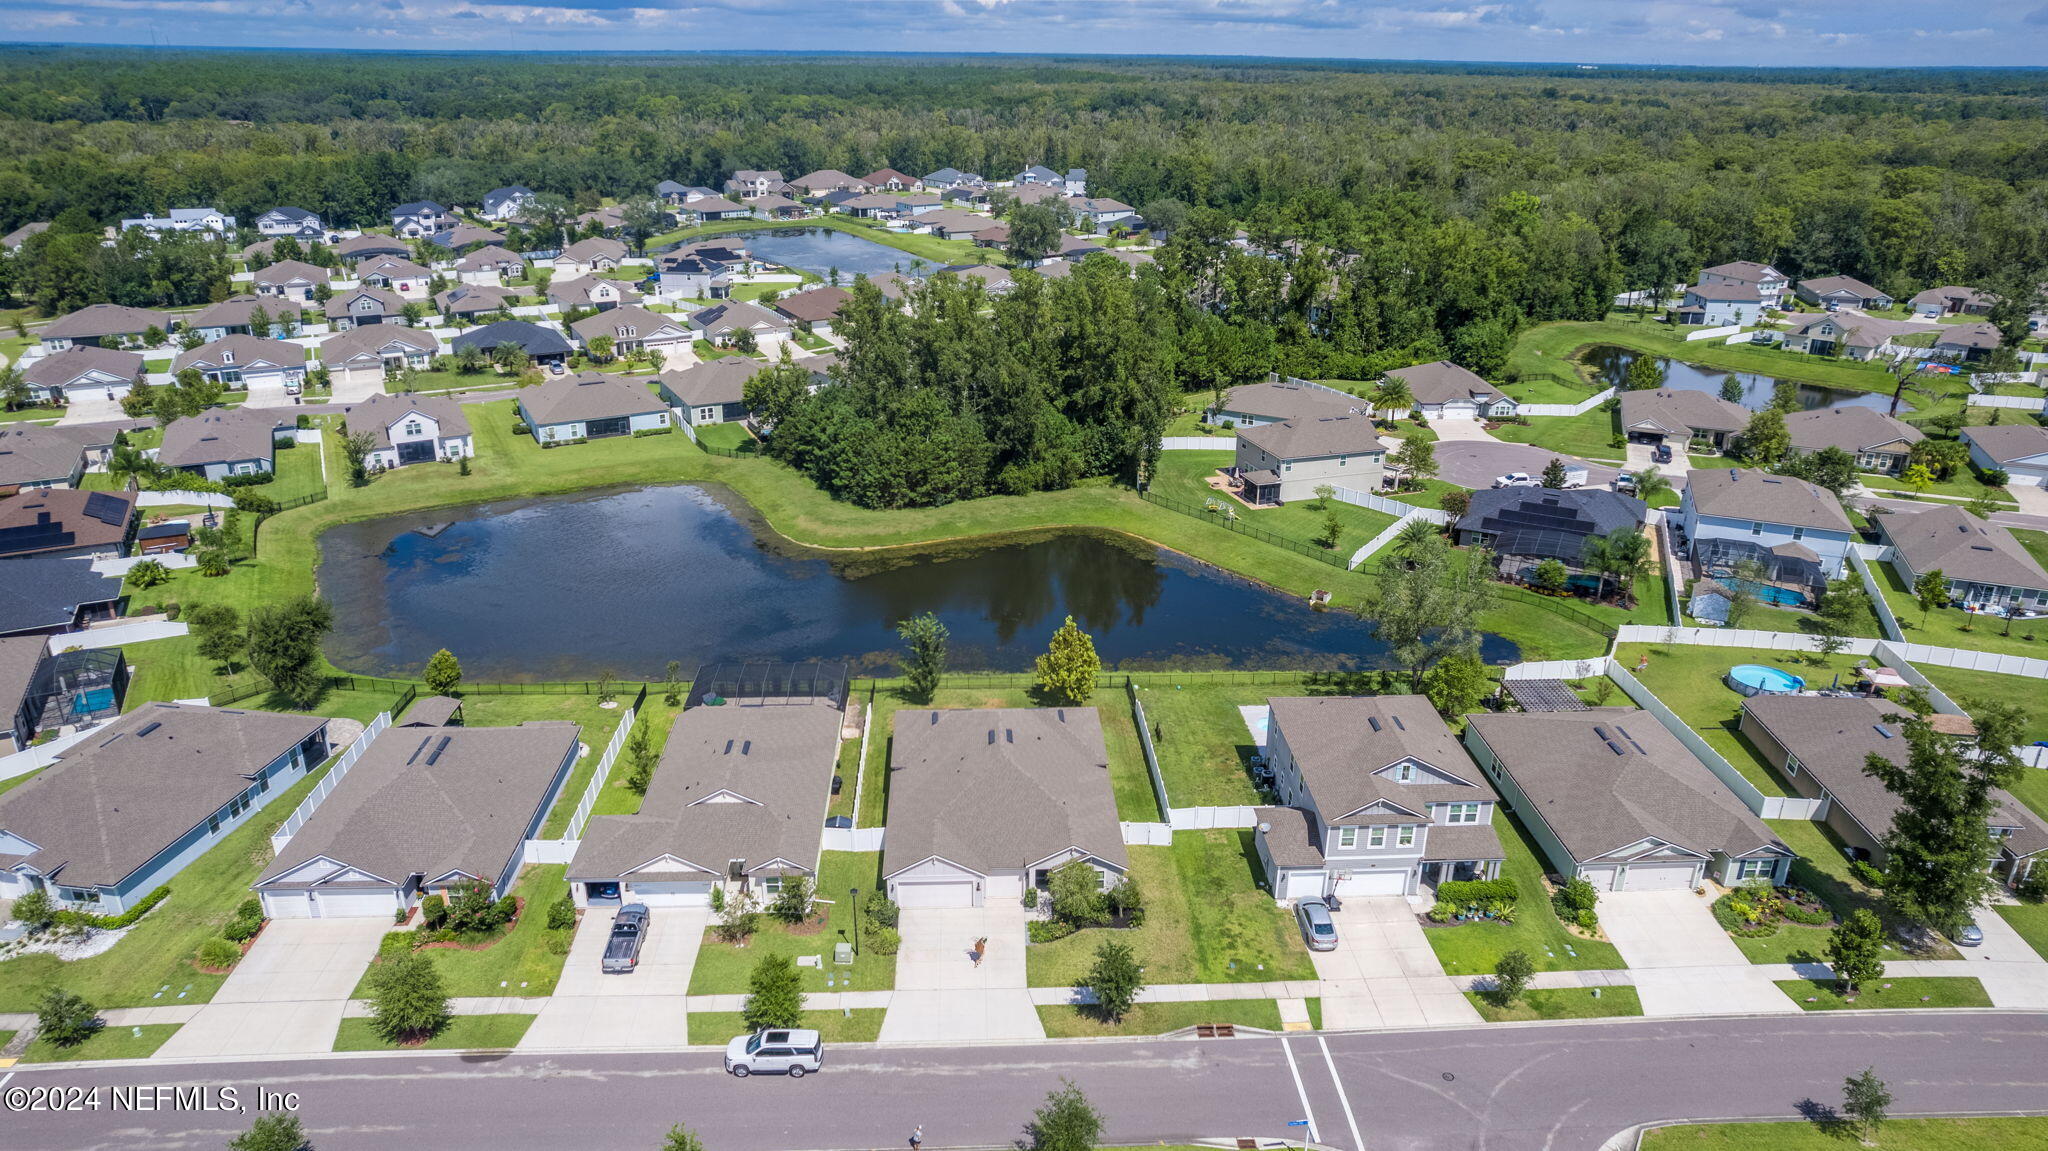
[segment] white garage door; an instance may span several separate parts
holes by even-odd
[[[960,881],[901,881],[895,887],[896,901],[901,908],[961,908],[973,906],[974,885],[972,880]]]
[[[306,918],[313,914],[308,897],[304,892],[281,892],[277,893],[265,892],[262,897],[266,916],[273,919]]]
[[[322,918],[372,917],[392,917],[397,905],[394,895],[387,889],[368,892],[314,892],[314,916]]]
[[[1337,895],[1345,896],[1396,896],[1405,894],[1407,886],[1407,872],[1398,870],[1357,871],[1338,879],[1336,886]]]
[[[1280,900],[1290,900],[1312,898],[1319,898],[1324,894],[1327,881],[1325,874],[1321,872],[1283,872],[1281,878],[1282,890],[1279,894]]]
[[[1629,866],[1623,881],[1623,889],[1629,891],[1655,891],[1686,890],[1693,886],[1694,865],[1651,865],[1637,864]]]
[[[1586,880],[1598,891],[1612,890],[1617,868],[1609,866],[1581,867],[1578,872],[1578,877]]]
[[[625,902],[639,902],[651,906],[709,906],[711,882],[629,883],[622,897]]]

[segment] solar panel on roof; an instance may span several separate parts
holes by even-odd
[[[87,516],[112,526],[120,526],[125,524],[130,508],[126,501],[112,494],[103,492],[96,492],[89,495],[85,504],[84,511]]]

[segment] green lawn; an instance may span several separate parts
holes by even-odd
[[[1597,999],[1592,989],[1536,989],[1527,991],[1508,1007],[1498,1006],[1484,993],[1466,992],[1466,996],[1486,1022],[1510,1022],[1586,1018],[1627,1017],[1640,1016],[1642,1012],[1638,991],[1632,986],[1600,987]]]
[[[1881,1009],[1991,1007],[1992,1003],[1979,980],[1972,977],[1938,977],[1882,979],[1870,983],[1853,999],[1843,997],[1832,977],[1813,980],[1796,979],[1775,981],[1775,985],[1806,1011],[1865,1010]]]
[[[1640,1151],[1843,1151],[1861,1146],[1854,1134],[1821,1124],[1796,1121],[1689,1125],[1658,1128],[1644,1132]],[[1915,1119],[1895,1118],[1886,1123],[1875,1146],[1886,1151],[1983,1151],[1989,1147],[2007,1151],[2037,1151],[2048,1146],[2048,1118],[1979,1118]]]
[[[2001,905],[1995,907],[1996,911],[2044,959],[2048,959],[2048,905]]]
[[[797,935],[780,922],[763,915],[757,932],[742,946],[719,942],[712,929],[707,929],[690,981],[689,994],[745,994],[753,968],[767,955],[823,956],[823,968],[798,967],[806,992],[887,990],[893,988],[896,963],[894,955],[880,955],[862,941],[853,966],[840,968],[831,961],[835,945],[842,940],[852,943],[854,926],[848,891],[856,887],[865,893],[881,887],[881,853],[822,852],[816,897],[836,901],[828,907],[825,929]]]
[[[624,712],[638,691],[620,691],[617,709],[603,709],[596,695],[477,695],[464,697],[464,720],[470,726],[512,726],[529,721],[566,720],[580,724],[580,742],[590,750],[573,765],[571,775],[542,825],[541,838],[557,838],[566,833],[567,827]],[[648,715],[639,721],[652,724],[650,735],[657,749],[666,742],[669,712],[659,707],[659,694],[650,693]],[[637,812],[638,798],[625,785],[623,772],[617,763],[600,800],[611,799],[614,792],[622,792]]]
[[[1140,688],[1139,695],[1155,733],[1154,744],[1171,807],[1253,805],[1260,801],[1249,772],[1249,759],[1257,750],[1239,709],[1240,705],[1264,705],[1271,696],[1306,694],[1303,684],[1226,684],[1192,683],[1184,685],[1154,684]]]
[[[2048,618],[2008,620],[1997,617],[1972,615],[1956,607],[1942,607],[1925,614],[1892,564],[1877,563],[1874,573],[1907,641],[1927,645],[2048,658]]]
[[[730,450],[739,450],[743,445],[755,443],[754,438],[742,423],[718,423],[696,429],[698,442],[708,447]]]
[[[474,950],[446,947],[428,948],[424,953],[431,957],[450,997],[541,996],[552,995],[568,953],[571,931],[550,931],[546,928],[547,908],[567,892],[564,865],[537,865],[526,868],[512,893],[523,902],[520,917],[509,931],[486,947]],[[370,975],[367,969],[351,996],[364,999],[370,997]]]
[[[501,1050],[516,1047],[536,1017],[528,1014],[454,1015],[439,1033],[423,1043],[403,1047],[386,1041],[376,1032],[373,1020],[366,1018],[346,1018],[342,1020],[332,1050],[342,1052],[412,1050]]]
[[[170,881],[171,896],[139,921],[110,950],[89,958],[66,962],[43,952],[0,961],[0,1012],[33,1011],[48,986],[62,986],[102,1008],[191,1004],[209,1001],[226,975],[199,972],[190,961],[201,941],[220,932],[272,856],[268,841],[270,832],[285,821],[326,770],[323,765],[281,793],[251,819],[233,830]]]
[[[1184,400],[1195,405],[1193,409],[1179,413],[1170,420],[1163,434],[1168,437],[1188,437],[1201,436],[1213,438],[1216,442],[1217,450],[1234,451],[1234,430],[1202,422],[1202,416],[1212,398],[1209,393],[1188,393]]]
[[[1508,442],[1530,444],[1564,454],[1595,460],[1620,460],[1625,458],[1624,450],[1612,446],[1612,439],[1617,433],[1616,417],[1602,406],[1578,416],[1530,417],[1528,424],[1504,424],[1492,430],[1494,438]]]
[[[39,1039],[30,1043],[19,1060],[24,1064],[93,1061],[149,1058],[183,1025],[177,1024],[150,1024],[137,1027],[105,1027],[82,1043],[67,1048]]]
[[[1841,918],[1859,909],[1872,910],[1892,929],[1899,923],[1886,907],[1881,892],[1865,885],[1851,874],[1840,838],[1826,824],[1805,820],[1771,820],[1766,823],[1797,856],[1790,870],[1791,883],[1813,892]],[[1830,928],[1781,922],[1775,934],[1759,938],[1730,937],[1751,963],[1768,964],[1824,961]],[[1931,934],[1923,947],[1909,948],[1893,933],[1886,935],[1883,959],[1953,959],[1959,957],[1952,945]]]
[[[1152,488],[1155,493],[1201,508],[1213,501],[1237,514],[1243,526],[1256,527],[1310,546],[1321,547],[1319,537],[1330,514],[1334,513],[1344,528],[1333,551],[1345,557],[1396,521],[1394,516],[1333,500],[1323,509],[1316,508],[1316,500],[1298,500],[1280,507],[1252,509],[1209,487],[1203,480],[1234,461],[1232,452],[1178,451],[1162,453]]]
[[[860,1008],[847,1011],[818,1009],[806,1011],[799,1026],[819,1031],[826,1043],[869,1043],[877,1041],[886,1013],[884,1008]],[[688,1013],[688,1042],[692,1045],[724,1045],[734,1037],[748,1034],[740,1012],[693,1012]]]
[[[1448,974],[1458,976],[1491,973],[1502,953],[1519,948],[1531,958],[1537,970],[1621,969],[1626,965],[1612,944],[1571,935],[1552,910],[1542,876],[1549,870],[1517,818],[1497,810],[1492,823],[1506,856],[1501,875],[1516,882],[1519,893],[1516,923],[1486,921],[1441,927],[1427,926],[1423,932]]]
[[[1945,694],[1967,710],[1971,701],[2027,700],[2029,693],[2040,693],[2043,689],[2041,680],[1983,671],[1916,664],[1915,668]],[[2030,723],[2023,737],[2029,742],[2048,739],[2048,707],[2038,704],[2028,711]],[[2048,645],[2035,655],[2048,659]],[[2036,694],[2031,697],[2038,702],[2042,697]]]
[[[1592,346],[1611,345],[1678,359],[1712,369],[1756,373],[1849,390],[1890,392],[1894,382],[1882,365],[1807,355],[1759,345],[1727,343],[1715,340],[1685,342],[1681,335],[1683,329],[1617,313],[1602,321],[1562,321],[1537,325],[1520,333],[1504,367],[1509,375],[1555,374],[1587,378],[1587,373],[1575,357]]]
[[[1281,1026],[1277,1002],[1269,999],[1232,999],[1226,1000],[1138,1003],[1119,1023],[1110,1023],[1091,1008],[1065,1005],[1047,1005],[1036,1008],[1048,1038],[1065,1038],[1128,1035],[1156,1035],[1204,1024],[1228,1024],[1279,1031]]]
[[[1257,883],[1261,875],[1249,831],[1211,831],[1177,833],[1171,847],[1129,847],[1130,874],[1140,889],[1147,910],[1143,926],[1128,930],[1088,929],[1054,942],[1030,945],[1027,957],[1028,982],[1033,986],[1071,986],[1083,980],[1100,941],[1115,938],[1131,945],[1150,983],[1253,982],[1315,978],[1313,966],[1291,917]]]
[[[261,488],[262,493],[281,502],[324,491],[328,485],[322,463],[322,447],[309,444],[280,443],[275,452],[275,480]],[[323,432],[323,437],[341,434],[330,427]]]

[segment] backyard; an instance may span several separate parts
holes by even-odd
[[[1906,583],[1890,563],[1874,564],[1878,584],[1897,619],[1906,641],[1927,645],[2048,658],[2048,617],[2013,621],[1999,616],[1970,614],[1957,607],[1939,607],[1924,613]]]
[[[819,956],[823,961],[820,967],[798,966],[805,992],[890,990],[894,986],[896,957],[881,954],[862,941],[851,967],[834,966],[831,956],[837,942],[854,942],[854,915],[848,893],[856,887],[864,893],[881,889],[882,853],[822,852],[814,893],[827,917],[822,929],[809,923],[793,927],[764,914],[759,917],[757,930],[742,944],[719,942],[714,929],[707,929],[691,977],[688,994],[745,994],[754,967],[768,955]]]
[[[1529,444],[1585,459],[1619,461],[1626,457],[1624,450],[1613,446],[1612,439],[1617,433],[1616,417],[1602,405],[1577,416],[1530,417],[1526,424],[1507,423],[1491,428],[1489,433],[1496,439],[1507,442]]]
[[[1347,556],[1396,521],[1394,516],[1334,500],[1319,508],[1313,499],[1296,500],[1279,507],[1252,508],[1206,484],[1205,479],[1235,460],[1230,452],[1176,451],[1162,454],[1151,489],[1156,494],[1201,508],[1213,503],[1226,510],[1217,513],[1218,517],[1234,512],[1243,525],[1262,529],[1305,545],[1318,546],[1328,516],[1334,513],[1343,530],[1333,551]],[[1361,476],[1361,482],[1373,481],[1368,490],[1376,489],[1376,476]]]
[[[1274,696],[1306,694],[1308,689],[1300,682],[1261,684],[1150,684],[1138,690],[1154,735],[1154,745],[1171,807],[1254,805],[1260,800],[1250,775],[1249,759],[1257,750],[1239,706],[1263,706]]]
[[[1492,972],[1501,954],[1517,948],[1529,956],[1538,971],[1620,969],[1626,965],[1613,945],[1571,934],[1554,913],[1543,878],[1548,869],[1517,818],[1497,809],[1492,823],[1506,856],[1500,875],[1515,882],[1518,892],[1515,923],[1487,920],[1448,926],[1426,926],[1423,933],[1449,976],[1467,976]]]

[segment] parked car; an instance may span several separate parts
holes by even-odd
[[[1971,947],[1980,946],[1984,940],[1984,936],[1980,927],[1974,923],[1968,923],[1962,927],[1956,936],[1954,942],[1960,946]]]
[[[1311,951],[1334,951],[1338,944],[1338,934],[1328,908],[1324,902],[1319,900],[1303,900],[1296,904],[1296,917],[1305,942]]]
[[[1674,456],[1671,447],[1666,443],[1658,443],[1653,450],[1652,457],[1654,462],[1660,464],[1672,463]]]
[[[1493,489],[1497,489],[1540,486],[1540,482],[1526,473],[1517,472],[1503,475],[1496,478],[1492,484]]]
[[[1612,483],[1612,491],[1623,494],[1631,494],[1635,492],[1637,487],[1637,480],[1631,472],[1619,472]]]
[[[602,973],[630,974],[636,969],[640,952],[651,919],[647,905],[637,903],[622,906],[616,914],[613,926],[602,960]]]
[[[825,824],[826,828],[839,829],[851,829],[853,825],[852,818],[845,816],[829,816]]]
[[[743,1078],[755,1073],[783,1072],[793,1078],[822,1069],[822,1040],[819,1031],[803,1029],[769,1029],[729,1040],[724,1057],[724,1068],[732,1075]]]

